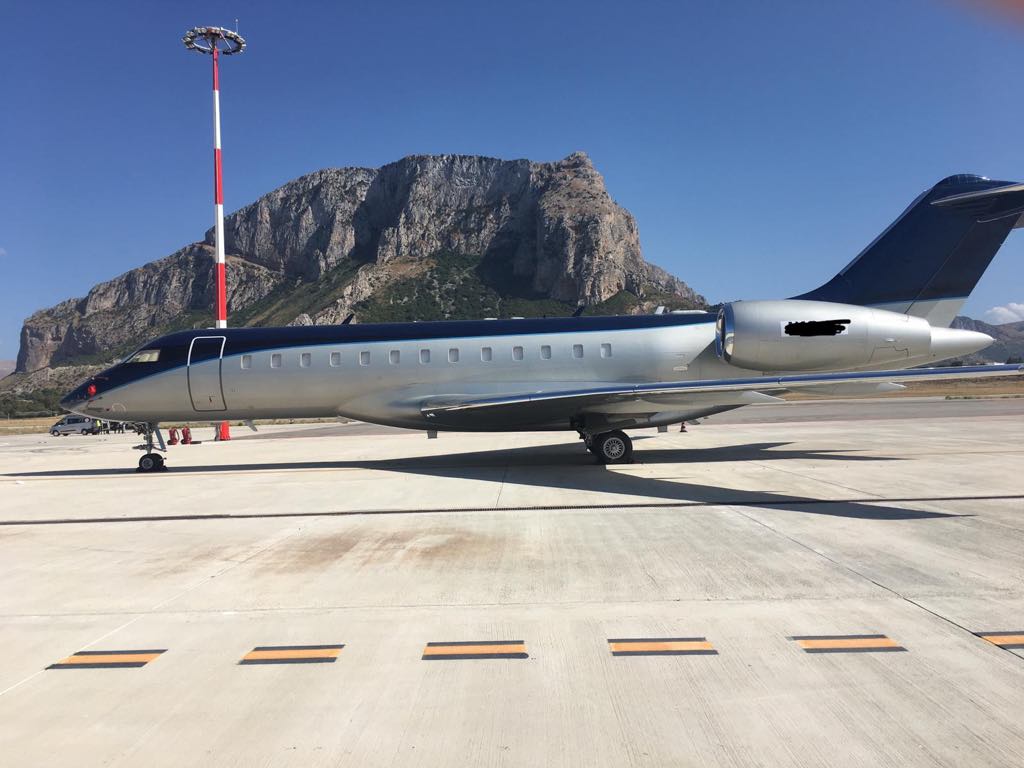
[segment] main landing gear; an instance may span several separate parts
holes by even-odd
[[[155,451],[154,435],[159,442],[161,450],[166,450],[162,436],[159,431],[154,425],[146,424],[144,434],[145,443],[136,448],[147,452],[139,459],[137,472],[158,472],[167,470],[163,456]]]
[[[599,462],[606,464],[632,463],[633,448],[631,439],[623,432],[619,430],[595,434],[581,434],[588,450],[596,456]]]

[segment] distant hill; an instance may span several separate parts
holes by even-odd
[[[995,342],[988,348],[978,353],[961,359],[966,364],[974,364],[991,362],[1004,363],[1008,360],[1024,361],[1024,321],[995,325],[964,316],[957,316],[954,320],[951,327],[985,333],[994,338]]]
[[[0,379],[6,376],[15,370],[16,365],[16,361],[12,360],[0,360]]]

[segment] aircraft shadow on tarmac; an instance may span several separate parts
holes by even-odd
[[[171,456],[170,470],[174,475],[324,469],[365,469],[450,478],[485,480],[545,488],[634,497],[622,506],[638,506],[635,496],[648,499],[643,505],[691,506],[726,505],[762,507],[830,516],[876,520],[906,520],[963,517],[967,515],[908,509],[890,504],[945,500],[938,498],[872,498],[868,493],[858,498],[824,499],[764,491],[722,488],[670,479],[644,477],[599,466],[581,446],[562,444],[391,459],[364,459],[344,461],[312,461],[219,465],[175,465]],[[837,450],[784,450],[791,443],[773,442],[694,449],[665,449],[637,450],[638,465],[676,463],[685,471],[687,466],[707,462],[756,462],[800,459],[851,462],[878,462],[901,461],[899,457],[869,456]],[[7,477],[90,477],[134,474],[134,470],[84,469],[10,473]],[[577,503],[570,499],[550,506],[572,506]],[[159,477],[167,475],[155,474],[142,477]],[[595,503],[597,507],[614,505]]]

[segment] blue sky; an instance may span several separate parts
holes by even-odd
[[[226,209],[233,211],[288,180],[321,167],[382,164],[412,153],[466,153],[552,161],[580,149],[590,154],[615,198],[637,216],[645,255],[713,300],[788,296],[828,279],[893,219],[915,195],[949,173],[968,172],[1024,181],[1024,108],[1015,86],[1024,68],[1024,23],[953,0],[818,2],[532,2],[177,2],[4,3],[0,18],[7,33],[0,77],[0,359],[15,357],[22,318],[200,238],[212,223],[209,61],[182,49],[180,35],[195,24],[239,25],[250,47],[222,69]],[[1024,304],[1024,233],[1013,233],[966,307],[977,318],[993,307]]]

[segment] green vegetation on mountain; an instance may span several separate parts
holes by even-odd
[[[264,297],[235,312],[231,319],[232,325],[243,326],[285,326],[301,314],[315,314],[332,304],[340,293],[351,281],[360,265],[352,260],[344,260],[314,281],[299,279],[282,281]]]
[[[60,390],[54,389],[39,389],[31,392],[20,394],[12,392],[6,392],[0,393],[0,417],[8,419],[57,414],[62,411],[59,402],[64,393]]]
[[[426,320],[569,316],[578,308],[572,304],[548,298],[510,294],[506,287],[511,286],[521,294],[527,292],[522,283],[505,274],[497,274],[487,260],[477,256],[448,253],[434,254],[431,266],[417,275],[397,280],[353,307],[360,322],[402,322]],[[694,308],[692,303],[677,295],[654,292],[641,297],[623,289],[605,301],[585,308],[582,315],[607,315],[635,313],[644,306],[664,305],[669,310]]]

